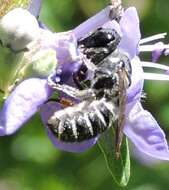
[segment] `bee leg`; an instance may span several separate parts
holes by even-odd
[[[45,103],[46,104],[50,102],[56,102],[60,104],[64,107],[67,107],[75,105],[74,104],[74,102],[68,99],[61,97],[63,98],[58,97],[56,98],[52,98],[48,99]]]
[[[78,77],[77,73],[73,73],[73,80],[75,84],[78,88],[78,89],[82,90],[83,88],[83,87],[79,79],[79,75]]]
[[[78,89],[83,90],[84,88],[83,83],[81,83],[82,81],[86,79],[87,69],[86,65],[82,64],[77,72],[73,73],[73,80],[75,84],[78,88]]]
[[[65,93],[70,96],[76,99],[78,98],[78,99],[82,100],[90,98],[94,98],[95,96],[95,94],[92,89],[82,90],[77,89],[68,85],[62,84],[57,83],[52,80],[53,75],[50,75],[47,80],[48,81],[48,85],[52,88],[60,91]]]
[[[60,98],[56,97],[57,98],[50,98],[43,103],[46,104],[50,102],[55,102],[59,103],[60,102]]]
[[[115,142],[116,140],[115,145],[115,156],[117,160],[119,159],[120,155],[120,150],[123,138],[123,134],[124,136],[123,131],[125,123],[125,115],[124,115],[119,118],[116,130],[116,137]]]
[[[92,89],[83,90],[79,90],[70,86],[62,84],[63,85],[59,84],[54,84],[56,85],[51,87],[53,88],[63,92],[72,97],[76,99],[77,98],[81,100],[87,99],[93,97],[95,97],[95,95]]]

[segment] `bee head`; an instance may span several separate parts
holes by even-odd
[[[97,28],[97,30],[86,37],[79,41],[79,45],[83,45],[86,48],[94,48],[105,47],[110,46],[108,45],[113,43],[111,42],[118,43],[119,43],[120,37],[116,31],[112,29],[99,28],[98,30]]]
[[[121,38],[119,34],[113,29],[99,28],[94,32],[90,34],[86,37],[82,39],[78,42],[78,46],[79,46],[81,52],[86,55],[86,57],[92,61],[93,63],[97,65],[97,64],[110,54],[116,49],[118,44],[119,44]]]

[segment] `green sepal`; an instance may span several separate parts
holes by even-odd
[[[46,50],[38,48],[37,49],[36,44],[34,48],[32,47],[30,51],[26,52],[15,53],[8,48],[0,46],[1,53],[0,62],[0,68],[1,66],[0,75],[0,91],[4,91],[3,98],[4,99],[6,99],[19,83],[28,78],[46,78],[56,70],[57,64],[56,52],[52,49],[46,49]]]
[[[117,159],[115,155],[115,133],[113,127],[112,127],[102,135],[99,140],[98,143],[101,150],[104,155],[108,169],[117,185],[123,187],[127,185],[130,177],[130,156],[129,151],[128,142],[126,137],[123,138],[123,141],[121,147],[120,157]]]
[[[0,17],[1,17],[3,16],[11,10],[15,8],[21,7],[22,8],[28,9],[32,1],[33,0],[0,0]]]
[[[16,80],[15,80],[16,78],[15,77],[17,69],[22,61],[24,53],[23,52],[19,53],[16,54],[15,52],[11,51],[11,49],[1,46],[0,45],[0,50],[1,54],[0,59],[0,89],[1,95],[0,97],[4,99],[9,95],[10,88],[13,86],[15,86]]]
[[[30,62],[29,64],[30,66],[29,68],[30,76],[35,77],[45,78],[49,76],[50,74],[54,72],[57,66],[57,64],[56,51],[52,49],[48,48],[49,49],[45,49],[39,50],[33,54],[31,56],[31,54],[28,56],[32,58],[29,58]]]

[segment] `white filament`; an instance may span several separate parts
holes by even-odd
[[[143,73],[143,78],[146,80],[154,80],[165,81],[169,81],[169,75],[163,74],[149,73]]]
[[[140,45],[145,43],[150,42],[161,39],[166,38],[164,37],[168,34],[166,33],[160,33],[162,34],[158,34],[142,39],[141,39],[139,43]]]
[[[152,45],[143,45],[139,46],[139,52],[150,52],[158,50],[162,50],[167,49],[169,48],[169,45],[161,44],[158,45],[154,44]]]
[[[157,63],[149,62],[141,61],[141,65],[144,67],[149,67],[163,70],[169,71],[169,66],[163,65]]]

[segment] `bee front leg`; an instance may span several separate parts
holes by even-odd
[[[58,103],[65,108],[71,106],[73,106],[75,104],[72,100],[64,98],[65,97],[58,97],[54,98],[50,98],[43,104],[46,104],[50,102],[57,102]]]
[[[77,98],[81,100],[87,99],[91,98],[90,99],[95,97],[95,94],[93,90],[91,89],[84,90],[80,90],[65,84],[61,84],[54,82],[52,78],[53,76],[54,75],[50,75],[47,80],[48,81],[48,85],[52,88],[62,92],[76,99],[77,99]]]

